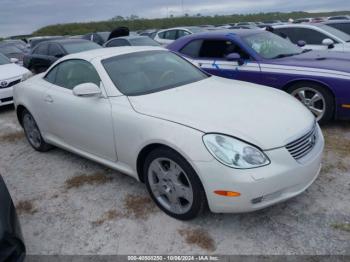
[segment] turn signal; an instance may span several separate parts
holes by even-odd
[[[215,194],[228,197],[239,197],[241,194],[238,192],[228,191],[218,190],[213,192],[215,193]]]

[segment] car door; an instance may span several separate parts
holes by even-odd
[[[28,65],[29,69],[36,72],[36,73],[40,73],[46,70],[51,64],[52,63],[48,53],[49,44],[44,42],[39,44],[38,45],[33,51]]]
[[[102,92],[104,93],[103,85],[98,74],[93,65],[84,60],[73,59],[75,60],[67,60],[54,67],[45,77],[46,81],[51,84],[45,95],[45,108],[44,108],[48,125],[48,135],[50,139],[65,146],[70,146],[74,148],[110,161],[117,161],[115,148],[113,127],[111,113],[111,106],[106,96],[96,97],[79,97],[74,95],[72,91],[75,86],[84,83],[94,83],[100,87]]]
[[[207,72],[211,74],[231,79],[246,81],[253,81],[259,82],[261,77],[259,64],[245,51],[231,40],[225,39],[198,39],[189,43],[179,51],[184,55],[192,62]],[[226,56],[233,53],[237,53],[242,57],[237,61],[228,61]]]
[[[50,66],[60,58],[61,58],[66,55],[66,52],[59,44],[55,43],[50,43],[49,46],[49,50],[48,54],[50,61]]]

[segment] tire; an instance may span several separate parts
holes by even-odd
[[[143,167],[143,174],[145,183],[148,191],[151,197],[160,209],[173,218],[181,220],[189,220],[194,218],[206,209],[207,203],[205,192],[199,177],[189,163],[179,154],[173,150],[165,147],[160,147],[150,152],[146,158]]]
[[[292,95],[303,103],[315,116],[317,120],[320,124],[325,124],[333,119],[335,107],[334,98],[331,92],[325,87],[316,83],[308,82],[299,82],[288,88],[287,92]],[[317,99],[313,99],[317,93]],[[319,112],[322,111],[322,113]]]
[[[26,110],[24,110],[21,116],[23,127],[26,137],[30,145],[37,151],[41,152],[45,152],[53,148],[53,146],[45,142],[37,125],[32,115]]]

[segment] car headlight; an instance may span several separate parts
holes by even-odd
[[[28,79],[34,75],[29,71],[30,72],[26,72],[26,73],[22,75],[22,79],[21,80],[22,82]]]
[[[223,164],[233,168],[243,169],[254,168],[264,166],[270,164],[270,160],[268,158],[261,150],[254,146],[232,137],[220,134],[207,134],[203,136],[203,140],[205,145],[208,150],[217,160]]]

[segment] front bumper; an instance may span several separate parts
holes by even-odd
[[[264,151],[271,161],[270,165],[258,168],[241,170],[227,167],[215,160],[208,162],[194,162],[195,168],[200,176],[205,189],[210,210],[219,213],[237,213],[255,211],[289,199],[302,193],[314,182],[320,172],[321,166],[322,154],[324,146],[324,139],[318,126],[318,140],[311,152],[305,158],[300,161],[296,161],[291,155],[285,147],[267,151]],[[242,195],[238,197],[227,197],[214,194],[214,190],[222,190],[238,192]]]
[[[13,104],[13,87],[10,87],[6,88],[0,89],[0,106],[8,105],[9,104]]]

